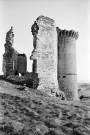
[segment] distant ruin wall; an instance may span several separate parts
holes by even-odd
[[[27,59],[25,54],[19,54],[13,47],[14,34],[13,33],[13,27],[11,27],[11,28],[6,34],[6,42],[4,46],[5,46],[5,52],[3,56],[3,71],[5,76],[8,76],[12,74],[14,75],[18,75],[20,72],[23,76],[26,72],[27,68]]]
[[[14,48],[13,51],[14,49],[13,54],[11,58],[13,63],[12,67],[13,65],[13,69],[12,74],[17,75],[18,75],[18,69],[17,71],[18,67],[18,53]]]
[[[14,49],[12,48],[14,35],[13,33],[13,29],[11,26],[11,28],[6,34],[6,42],[4,46],[5,46],[5,52],[3,56],[3,71],[5,76],[7,76],[11,74],[13,70],[13,63],[12,58]]]
[[[53,91],[55,92],[58,91],[58,87],[57,74],[57,35],[56,28],[54,20],[51,19],[47,17],[41,16],[40,17],[39,16],[32,27],[32,33],[34,37],[34,49],[32,53],[31,58],[32,60],[36,60],[38,62],[34,63],[37,65],[35,66],[36,70],[35,70],[38,74],[39,81],[38,88],[36,89],[43,90],[46,92]]]
[[[18,54],[18,73],[21,73],[23,75],[26,73],[27,69],[27,58],[25,54]]]
[[[59,88],[63,91],[65,92],[66,96],[67,99],[70,100],[76,100],[78,99],[78,95],[77,80],[76,59],[76,41],[78,37],[78,33],[72,30],[70,31],[65,30],[61,30],[58,28],[57,27],[58,37],[58,76]]]

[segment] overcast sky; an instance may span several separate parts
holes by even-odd
[[[4,52],[4,47],[6,35],[6,33],[10,28],[12,25],[14,28],[14,36],[15,34],[14,41],[14,48],[20,53],[24,53],[27,55],[28,67],[28,71],[32,71],[32,62],[29,58],[33,49],[33,37],[31,31],[31,27],[34,22],[38,16],[42,15],[47,16],[55,20],[56,24],[57,27],[58,25],[60,29],[65,29],[70,30],[72,29],[79,32],[79,37],[77,41],[77,67],[78,81],[89,82],[90,82],[90,0],[0,0],[0,75],[2,72],[2,56]]]

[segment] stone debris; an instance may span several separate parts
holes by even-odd
[[[24,76],[12,75],[9,76],[5,79],[8,81],[14,84],[22,85],[26,84],[25,85],[31,88],[35,88],[33,89],[37,88],[38,82],[39,81],[38,78],[37,74],[32,75],[34,74],[32,73],[28,73],[30,72],[26,73]],[[33,82],[36,81],[36,83]]]
[[[90,98],[90,84],[88,83],[79,83],[78,86],[78,91],[79,99],[82,100],[89,100]]]
[[[64,92],[59,90],[59,92],[56,92],[56,97],[58,97],[62,100],[66,100],[66,96]]]
[[[26,84],[25,84],[22,86],[18,85],[16,88],[22,91],[24,90],[24,92],[26,88]]]
[[[78,98],[80,98],[80,100],[86,100],[90,99],[90,97],[88,96],[82,95]]]

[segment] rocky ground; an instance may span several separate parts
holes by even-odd
[[[88,83],[79,83],[78,86],[79,98],[82,94],[82,96],[90,98],[90,84]]]
[[[10,83],[3,80],[0,80],[0,135],[90,135],[90,99],[83,100],[75,102],[73,102],[61,101],[59,98],[51,97],[40,91],[26,87],[22,87],[21,85],[13,84]]]

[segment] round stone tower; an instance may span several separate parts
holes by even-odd
[[[57,27],[58,39],[58,81],[60,90],[64,91],[66,95],[67,100],[77,100],[78,98],[77,77],[76,62],[76,41],[78,37],[78,32],[72,31],[74,30],[69,31],[65,30],[61,30],[58,28]]]

